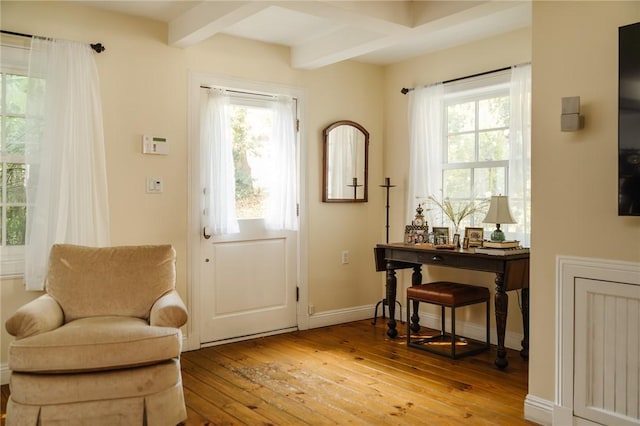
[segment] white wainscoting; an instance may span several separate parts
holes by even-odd
[[[569,257],[557,257],[557,295],[556,394],[553,416],[553,425],[591,424],[640,425],[640,263]]]

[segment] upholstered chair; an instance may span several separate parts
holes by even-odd
[[[16,338],[9,345],[8,365],[11,373],[6,425],[93,425],[176,425],[186,419],[180,364],[182,336],[180,327],[187,322],[187,310],[175,288],[175,251],[171,245],[95,248],[70,245],[54,245],[51,250],[46,285],[46,293],[22,307],[5,322],[6,330]]]

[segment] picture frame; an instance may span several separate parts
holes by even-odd
[[[452,243],[457,249],[460,245],[460,234],[456,234],[458,233],[454,234]]]
[[[448,227],[433,227],[432,230],[434,237],[434,244],[438,245],[445,244],[449,244],[450,237],[449,235],[449,231],[450,231]]]
[[[404,244],[415,244],[426,243],[427,237],[428,225],[405,225]]]
[[[479,227],[466,227],[465,230],[465,238],[468,238],[469,243],[469,247],[481,247],[483,242],[484,236],[484,229]]]

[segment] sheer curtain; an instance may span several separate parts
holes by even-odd
[[[531,183],[531,64],[515,66],[512,70],[510,85],[510,137],[509,182],[509,202],[512,212],[517,223],[516,227],[524,232],[518,232],[517,239],[521,241],[523,246],[530,247],[531,222],[530,217]]]
[[[442,186],[442,152],[444,84],[439,83],[427,87],[417,88],[409,93],[409,127],[410,135],[409,182],[406,214],[409,224],[414,217],[416,208],[418,203],[424,203],[429,195],[439,196]],[[430,223],[434,223],[433,218],[429,218]]]
[[[271,159],[272,169],[271,180],[269,186],[269,196],[266,207],[265,224],[268,229],[279,230],[297,230],[298,225],[297,216],[297,183],[296,138],[292,98],[280,97],[274,104],[273,108],[274,116],[271,139],[272,147],[272,154]]]
[[[42,290],[47,269],[49,250],[54,243],[67,243],[97,246],[109,245],[110,239],[108,199],[102,114],[99,80],[92,50],[89,45],[70,41],[45,39],[34,37],[31,45],[29,69],[29,86],[27,98],[27,127],[25,156],[28,167],[25,275],[26,287],[30,290]]]
[[[211,89],[202,115],[201,136],[201,169],[204,174],[202,181],[205,185],[204,194],[204,199],[203,225],[209,234],[217,235],[239,233],[239,225],[236,217],[234,164],[233,155],[233,140],[230,123],[230,97],[221,89]]]

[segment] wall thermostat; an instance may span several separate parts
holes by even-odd
[[[149,154],[168,155],[169,151],[169,147],[167,138],[147,135],[142,135],[142,150],[143,154]]]

